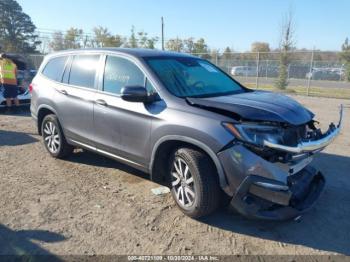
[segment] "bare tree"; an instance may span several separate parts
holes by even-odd
[[[52,36],[52,40],[50,41],[49,46],[53,51],[57,51],[64,50],[65,48],[64,40],[64,36],[62,32],[60,31],[55,31]]]
[[[194,48],[195,41],[194,43],[194,39],[195,38],[191,37],[187,39],[184,39],[183,41],[185,52],[189,53],[193,53],[195,46]]]
[[[288,67],[290,62],[291,56],[290,51],[294,49],[295,43],[295,33],[294,14],[291,7],[288,12],[285,16],[282,21],[281,28],[281,33],[279,46],[280,52],[280,56],[279,75],[278,79],[275,84],[277,88],[282,89],[286,89],[288,85]]]
[[[172,51],[182,52],[184,47],[184,45],[183,40],[177,37],[178,38],[169,39],[166,43],[166,49]]]
[[[77,49],[82,47],[81,43],[83,39],[84,35],[82,34],[84,34],[82,29],[71,27],[72,28],[68,29],[66,33],[65,32],[64,41],[65,49]]]
[[[119,47],[123,45],[126,41],[122,36],[118,35],[112,35],[106,27],[98,26],[100,27],[97,27],[93,28],[94,36],[91,42],[93,46],[100,47]]]

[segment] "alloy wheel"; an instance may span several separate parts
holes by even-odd
[[[171,172],[172,178],[172,186],[175,191],[175,195],[178,203],[183,207],[187,208],[193,205],[195,201],[196,196],[194,186],[194,182],[193,177],[191,173],[187,164],[182,158],[176,157],[173,163]]]
[[[49,121],[45,123],[45,124],[43,132],[44,134],[44,142],[46,143],[47,147],[51,153],[55,154],[59,151],[60,147],[61,141],[58,131],[58,129],[54,123],[50,121]]]

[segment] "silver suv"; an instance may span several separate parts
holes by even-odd
[[[212,213],[220,204],[228,202],[239,212],[247,217],[279,220],[293,218],[310,208],[319,196],[325,184],[324,176],[309,165],[314,154],[327,146],[339,133],[341,124],[331,124],[323,134],[317,126],[312,113],[291,98],[278,94],[247,89],[210,62],[190,55],[152,50],[132,49],[92,49],[59,52],[46,57],[31,85],[32,95],[31,112],[47,150],[53,157],[60,158],[67,157],[75,147],[83,148],[115,159],[150,174],[152,180],[170,187],[174,199],[181,210],[189,216],[196,218]]]

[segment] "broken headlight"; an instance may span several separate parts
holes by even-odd
[[[241,124],[223,123],[223,126],[232,134],[237,138],[243,141],[249,142],[249,143],[257,145],[263,145],[264,140],[274,143],[283,143],[283,132],[282,128],[275,126],[264,125],[254,124]]]

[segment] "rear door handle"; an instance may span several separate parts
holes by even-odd
[[[106,101],[101,99],[97,99],[95,102],[100,105],[105,106],[107,106],[107,102]]]
[[[58,92],[64,95],[68,95],[68,92],[65,90],[57,90]]]

